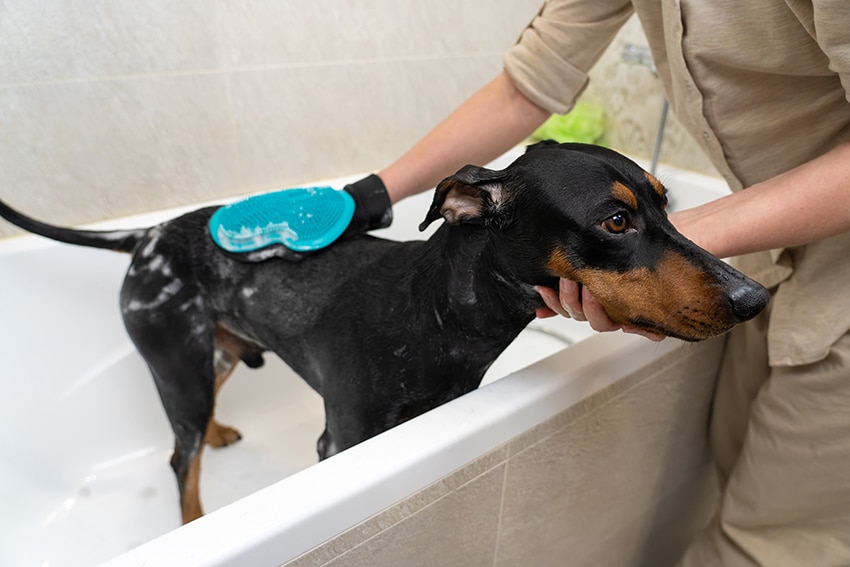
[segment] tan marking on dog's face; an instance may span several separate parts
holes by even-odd
[[[575,280],[575,276],[577,272],[563,250],[559,249],[555,249],[550,256],[547,266],[550,273],[558,277]]]
[[[647,179],[652,186],[659,195],[663,197],[665,196],[665,189],[662,183],[658,179],[648,172],[644,172]]]
[[[562,250],[557,250],[550,256],[549,269],[555,275],[576,281],[587,287],[615,323],[625,324],[658,333],[690,340],[701,340],[726,332],[734,323],[733,316],[723,294],[710,275],[699,269],[682,257],[672,252],[665,254],[655,269],[639,268],[620,273],[593,268],[575,268]]]
[[[638,206],[637,198],[632,190],[617,180],[612,186],[612,192],[613,196],[635,210],[637,210]]]

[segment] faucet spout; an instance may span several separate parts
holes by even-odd
[[[621,61],[630,64],[647,67],[657,78],[657,70],[649,47],[645,46],[639,46],[630,42],[625,44],[621,53]],[[649,171],[654,177],[656,174],[661,148],[662,141],[669,109],[669,104],[667,98],[663,97],[661,113],[654,143],[650,167]]]

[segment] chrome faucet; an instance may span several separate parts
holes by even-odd
[[[650,49],[646,46],[639,46],[630,42],[626,43],[621,53],[621,61],[630,64],[647,67],[657,78],[657,70]],[[656,175],[657,168],[663,136],[666,124],[667,115],[669,110],[668,100],[663,97],[661,114],[652,153],[651,163],[649,172],[653,175]]]

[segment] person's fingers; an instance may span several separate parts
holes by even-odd
[[[665,336],[660,334],[649,332],[632,326],[619,324],[612,321],[601,305],[587,288],[576,282],[561,278],[558,291],[542,286],[536,286],[536,290],[543,300],[546,306],[536,309],[536,315],[539,319],[559,315],[581,321],[587,321],[596,332],[607,332],[621,330],[626,333],[636,334],[656,342],[663,340]]]
[[[606,332],[615,331],[621,329],[622,325],[616,323],[611,320],[601,305],[596,300],[587,288],[583,286],[581,294],[581,301],[586,319],[593,330],[600,332]]]
[[[536,312],[537,317],[542,318],[554,316],[559,314],[565,317],[569,317],[569,315],[563,308],[559,300],[557,292],[551,288],[543,286],[535,286],[536,290],[543,300],[546,307],[538,308]]]
[[[586,321],[586,319],[582,304],[582,292],[583,286],[577,282],[567,279],[561,278],[559,281],[559,291],[558,296],[561,307],[570,317],[580,321]]]

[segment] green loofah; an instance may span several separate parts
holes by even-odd
[[[589,103],[579,102],[567,115],[553,115],[530,136],[534,140],[545,140],[549,139],[561,142],[575,142],[599,144],[606,129],[606,117],[605,112],[601,107]]]

